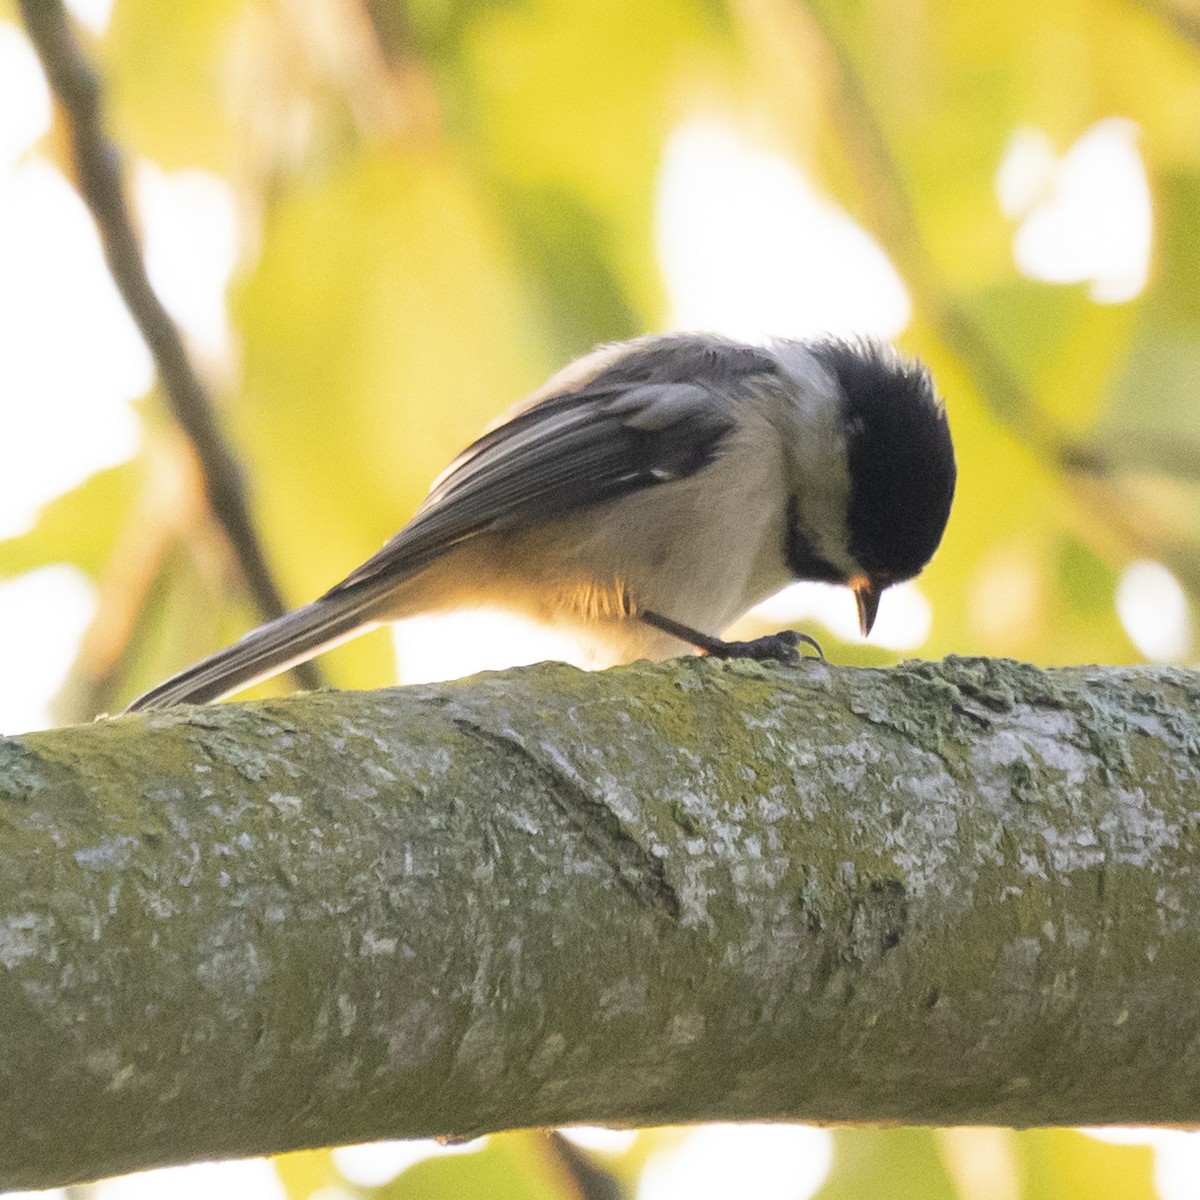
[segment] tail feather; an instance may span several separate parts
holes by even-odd
[[[276,674],[376,625],[370,610],[378,595],[376,590],[332,592],[310,604],[256,628],[239,641],[203,659],[135,699],[126,711],[162,708],[181,703],[200,703],[225,696]]]

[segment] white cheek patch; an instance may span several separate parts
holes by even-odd
[[[850,554],[847,520],[850,500],[850,477],[848,465],[847,429],[842,417],[842,395],[835,379],[802,344],[782,341],[772,345],[791,387],[787,389],[787,403],[781,411],[781,432],[793,462],[792,486],[796,504],[796,529],[816,554],[836,568],[847,578],[862,570]]]

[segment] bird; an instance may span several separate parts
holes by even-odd
[[[957,470],[946,410],[926,366],[878,339],[825,337],[745,343],[710,334],[668,332],[602,345],[565,367],[486,430],[438,477],[412,519],[373,556],[314,601],[263,625],[136,698],[128,711],[220,699],[389,620],[462,608],[500,607],[574,633],[594,667],[693,653],[794,661],[807,635],[789,631],[748,642],[724,642],[719,634],[752,606],[794,580],[822,581],[852,588],[864,637],[870,633],[884,590],[921,572],[939,545],[950,514]]]

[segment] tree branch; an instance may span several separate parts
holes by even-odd
[[[25,25],[52,89],[66,117],[79,190],[96,223],[112,277],[153,358],[169,407],[190,441],[199,460],[211,509],[229,538],[251,596],[263,620],[279,616],[287,609],[274,580],[244,497],[240,467],[221,434],[210,397],[190,361],[180,333],[152,289],[125,198],[120,151],[103,130],[101,82],[80,51],[61,0],[17,0]],[[322,685],[322,676],[316,666],[308,662],[293,669],[302,686],[312,688]]]
[[[0,740],[0,1187],[39,1187],[161,1163],[365,1140],[571,1123],[656,1124],[712,1118],[1034,1124],[1200,1121],[1200,675],[1166,668],[1055,670],[978,659],[860,671],[809,660],[799,669],[696,659],[588,674],[551,664],[441,686],[174,710]]]

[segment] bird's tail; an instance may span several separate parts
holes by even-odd
[[[235,643],[203,659],[135,699],[126,711],[167,707],[179,703],[200,703],[218,698],[279,673],[337,643],[363,632],[377,623],[371,609],[379,594],[375,589],[351,589],[329,593],[310,604],[260,626]]]

